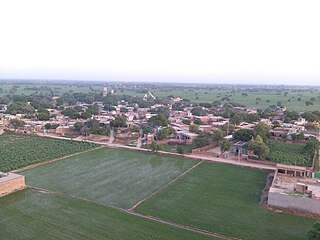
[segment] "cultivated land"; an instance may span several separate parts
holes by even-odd
[[[99,146],[95,144],[84,142],[80,142],[57,139],[42,137],[34,135],[19,134],[11,133],[6,133],[0,136],[0,171],[4,172],[23,167],[32,164],[50,160],[86,150],[92,149]]]
[[[148,220],[122,212],[121,210],[113,209],[109,207],[86,201],[58,195],[38,192],[30,189],[15,193],[0,199],[0,233],[1,239],[28,239],[32,240],[37,239],[52,239],[85,240],[89,239],[102,240],[108,239],[113,240],[121,240],[126,239],[130,240],[143,239],[161,240],[165,239],[190,240],[196,239],[203,240],[216,238],[211,237]]]
[[[34,188],[12,194],[0,200],[0,223],[1,237],[19,239],[208,239],[215,238],[185,230],[190,226],[198,229],[233,237],[244,239],[303,239],[315,220],[281,213],[275,213],[259,207],[260,198],[267,176],[265,171],[220,164],[202,162],[190,171],[199,161],[171,156],[119,149],[101,148],[78,154],[64,159],[20,172],[26,176],[27,184]],[[171,226],[163,223],[159,223],[142,216],[135,216],[126,210],[131,208],[144,199],[133,211],[171,222]],[[174,223],[182,224],[185,229],[177,228]],[[116,209],[109,206],[114,206],[125,209]],[[156,192],[151,198],[147,197]]]
[[[204,163],[200,165],[168,187],[136,208],[135,211],[145,214],[154,216],[174,222],[196,227],[230,236],[238,237],[242,239],[305,239],[307,230],[308,232],[315,220],[281,213],[275,213],[259,207],[260,198],[268,174],[264,171],[219,164]]]
[[[137,202],[147,196],[197,163],[197,161],[169,156],[118,149],[101,148],[93,151],[81,154],[49,164],[21,172],[26,178],[26,184],[32,186],[81,197],[100,203],[124,208],[128,208],[132,206]]]
[[[272,141],[268,144],[268,145],[270,149],[270,154],[269,152],[268,160],[273,162],[290,165],[305,166],[309,167],[312,166],[312,157],[309,156],[305,154],[304,148],[305,144],[297,144]]]

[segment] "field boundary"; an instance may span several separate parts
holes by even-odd
[[[102,206],[102,207],[111,208],[121,212],[124,213],[142,218],[146,219],[147,220],[163,224],[193,232],[198,233],[204,235],[211,236],[224,240],[242,240],[239,238],[233,237],[229,237],[219,233],[209,231],[194,227],[165,220],[152,216],[139,213],[131,211],[111,205],[103,204],[84,198],[76,196],[72,196],[70,195],[41,188],[31,186],[27,186],[27,188],[34,190],[41,193],[50,194],[56,195],[64,197],[71,198]],[[199,164],[203,162],[198,163]]]
[[[84,153],[89,152],[102,148],[104,148],[104,146],[101,146],[91,149],[75,153],[58,158],[46,161],[33,164],[23,167],[16,169],[12,171],[11,172],[15,173],[34,168],[40,166],[52,163],[57,161],[62,160],[66,158],[78,155]]]
[[[143,199],[138,202],[130,208],[127,210],[131,212],[132,211],[142,203],[149,199],[160,192],[161,191],[172,184],[173,183],[182,177],[187,174],[195,168],[204,162],[204,160],[201,161],[194,165],[184,172],[178,176],[161,187],[147,196]]]

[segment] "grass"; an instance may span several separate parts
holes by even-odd
[[[81,197],[92,200],[99,203],[112,205],[124,208],[128,208],[132,206],[137,202],[147,196],[197,163],[197,161],[162,155],[119,149],[113,149],[104,148],[81,154],[59,161],[21,172],[26,176],[27,184],[29,185],[67,194]]]
[[[290,165],[305,166],[309,167],[312,166],[312,158],[309,156],[305,154],[304,148],[305,144],[300,144],[288,143],[276,141],[270,141],[272,142],[268,143],[268,147],[270,148],[270,152],[268,156],[268,160],[273,162]]]
[[[267,175],[266,171],[255,170],[220,164],[214,164],[204,163],[165,189],[136,208],[135,211],[168,220],[196,227],[210,231],[214,231],[229,236],[233,236],[244,239],[288,239],[292,240],[297,239],[303,239],[315,220],[286,214],[275,213],[259,207],[261,192],[264,187]]]
[[[94,239],[97,240],[121,240],[150,239],[154,240],[167,239],[188,240],[197,239],[202,240],[215,238],[158,223],[125,213],[121,211],[90,202],[52,194],[42,193],[30,189],[15,193],[0,199],[0,225],[1,239],[30,240],[44,239],[51,240],[59,239],[78,240]]]
[[[0,136],[0,171],[8,171],[26,166],[32,164],[50,160],[86,150],[92,149],[98,146],[98,145],[90,143],[64,140],[42,137],[35,135],[31,135],[10,133],[6,133]]]

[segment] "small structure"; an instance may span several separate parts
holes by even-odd
[[[308,167],[298,166],[281,164],[277,163],[277,165],[276,165],[278,170],[277,171],[278,173],[287,175],[293,177],[307,177],[311,178],[312,176],[312,168]]]
[[[25,188],[25,177],[21,175],[13,173],[4,173],[0,172],[0,197],[22,189]]]
[[[247,144],[248,146],[247,142],[241,141],[237,141],[239,142],[234,143],[232,147],[230,152],[236,154],[236,155],[240,155],[244,154],[247,155],[248,153]]]

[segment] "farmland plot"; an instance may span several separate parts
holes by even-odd
[[[104,148],[81,154],[59,161],[21,172],[26,176],[27,184],[33,186],[47,189],[92,200],[96,202],[125,208],[129,208],[137,202],[147,196],[197,163],[195,160],[185,159],[163,155],[116,149],[111,149]]]
[[[158,240],[165,239],[190,240],[197,239],[202,240],[215,239],[215,238],[188,231],[174,227],[158,223],[125,213],[119,210],[86,201],[63,196],[45,193],[41,193],[33,190],[25,190],[10,195],[0,199],[0,233],[1,239],[30,240],[54,240],[58,239],[77,240],[88,240],[86,239],[103,240],[130,240],[143,239]]]
[[[304,166],[308,166],[308,167],[312,165],[312,158],[304,153],[304,146],[306,145],[300,144],[290,144],[288,143],[271,141],[268,145],[270,149],[270,154],[269,152],[268,160],[272,161],[273,162],[291,165]]]
[[[90,143],[64,140],[42,137],[34,135],[18,134],[10,133],[6,133],[0,136],[0,171],[4,171],[4,172],[23,167],[32,164],[50,160],[86,150],[92,149],[100,145]]]
[[[154,216],[174,222],[196,227],[243,239],[271,239],[275,240],[290,239],[305,239],[306,233],[311,227],[314,221],[313,219],[272,212],[259,207],[261,192],[264,187],[267,174],[263,171],[220,164],[214,164],[204,163],[194,169],[171,185],[136,208],[135,211],[145,214]]]

